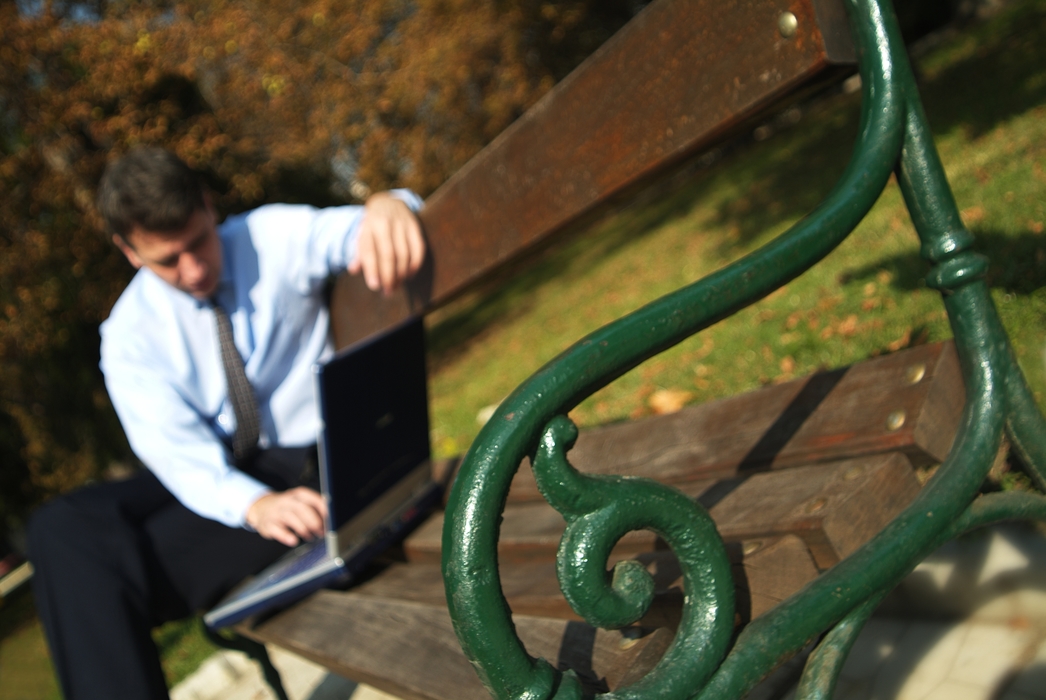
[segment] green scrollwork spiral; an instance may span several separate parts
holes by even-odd
[[[733,625],[733,583],[725,548],[707,511],[678,491],[648,479],[580,474],[568,462],[565,454],[577,440],[577,427],[563,415],[549,422],[535,456],[533,468],[539,489],[548,502],[562,514],[568,523],[557,555],[557,571],[562,592],[575,611],[593,625],[611,630],[636,622],[648,609],[654,593],[654,582],[641,563],[632,560],[620,561],[609,576],[605,566],[616,542],[630,530],[651,529],[665,540],[680,561],[687,603],[675,639],[656,668],[636,684],[615,690],[607,698],[684,698],[708,679],[726,652]]]

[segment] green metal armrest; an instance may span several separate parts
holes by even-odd
[[[1046,423],[1033,401],[983,280],[988,260],[970,250],[974,240],[961,221],[931,137],[893,11],[886,0],[846,0],[857,51],[864,95],[860,131],[852,160],[836,187],[816,210],[766,247],[587,336],[549,363],[515,391],[482,430],[465,459],[449,499],[443,535],[443,572],[449,607],[461,645],[494,698],[581,698],[584,693],[576,677],[528,655],[515,633],[498,577],[497,554],[498,525],[512,478],[523,458],[530,455],[540,491],[569,523],[558,553],[559,582],[573,609],[594,625],[619,628],[641,618],[654,592],[649,574],[633,562],[621,562],[609,578],[604,567],[614,542],[631,529],[652,529],[667,541],[682,563],[687,601],[676,638],[656,667],[644,679],[606,695],[615,698],[740,698],[776,666],[827,632],[808,662],[798,697],[829,698],[849,647],[880,599],[937,546],[971,528],[1013,518],[1046,520],[1046,498],[1028,494],[977,495],[1005,432],[1036,485],[1046,487]],[[747,626],[731,645],[734,605],[730,569],[722,542],[705,510],[672,488],[639,478],[582,476],[565,459],[578,431],[565,415],[579,402],[645,360],[769,294],[822,259],[855,228],[875,202],[894,171],[931,267],[927,282],[942,293],[963,368],[968,398],[958,435],[949,456],[913,503],[873,539],[791,598]]]

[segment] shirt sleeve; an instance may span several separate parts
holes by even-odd
[[[307,205],[267,205],[247,214],[245,220],[255,249],[267,253],[274,274],[282,275],[300,294],[312,294],[325,283],[330,276],[342,273],[356,257],[358,238],[365,211],[362,205],[350,205],[318,209]],[[407,189],[395,189],[388,193],[401,200],[414,212],[419,211],[424,203],[418,195]]]
[[[268,487],[232,466],[226,449],[206,420],[164,378],[161,368],[108,347],[103,333],[102,367],[108,392],[132,448],[135,453],[183,505],[198,514],[232,527],[244,527],[247,508],[258,498],[270,491]]]
[[[154,345],[173,344],[172,325],[132,314],[115,320],[112,316],[101,327],[101,367],[112,404],[134,452],[176,498],[192,512],[233,527],[244,526],[247,509],[256,499],[270,491],[264,484],[230,465],[230,454],[204,415],[187,401],[170,377],[180,374],[213,386],[224,386],[224,379],[212,375],[220,369],[188,366],[185,355],[175,362],[168,354],[157,351]]]

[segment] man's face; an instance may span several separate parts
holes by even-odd
[[[172,232],[152,232],[135,226],[125,240],[114,235],[114,242],[135,268],[146,267],[173,287],[201,300],[211,297],[217,288],[220,277],[222,264],[222,251],[216,228],[216,216],[209,202],[205,208],[196,210],[183,229]]]

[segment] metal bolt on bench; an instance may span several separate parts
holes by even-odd
[[[988,260],[971,250],[973,239],[961,221],[930,134],[893,11],[885,0],[848,0],[845,4],[858,54],[863,94],[860,134],[850,164],[828,198],[806,218],[766,247],[587,336],[544,367],[506,399],[469,450],[451,494],[444,523],[442,566],[449,608],[460,642],[484,684],[496,698],[580,698],[586,693],[577,677],[529,655],[518,638],[498,576],[497,553],[500,518],[513,476],[524,457],[531,456],[540,494],[568,520],[556,562],[560,584],[571,607],[593,625],[614,628],[628,625],[644,616],[653,596],[653,580],[637,562],[620,562],[608,578],[605,564],[616,542],[631,529],[653,529],[679,557],[687,597],[676,637],[652,672],[603,696],[618,698],[738,698],[782,662],[824,634],[807,663],[797,697],[828,698],[857,633],[886,593],[936,547],[972,528],[1005,519],[1046,519],[1046,497],[1023,493],[977,495],[1005,433],[1036,485],[1046,488],[1046,425],[1017,364],[984,282]],[[725,546],[706,510],[676,489],[645,479],[580,474],[567,461],[578,430],[565,416],[579,402],[641,362],[761,298],[808,269],[835,248],[866,215],[894,171],[921,242],[921,255],[931,266],[927,284],[941,292],[951,323],[968,397],[955,441],[944,463],[908,507],[871,540],[781,604],[751,622],[733,642],[734,590]],[[779,18],[779,31],[786,37],[795,32],[794,19]],[[889,416],[890,429],[901,429],[908,417],[902,411]],[[910,383],[921,381],[920,369],[912,367]]]

